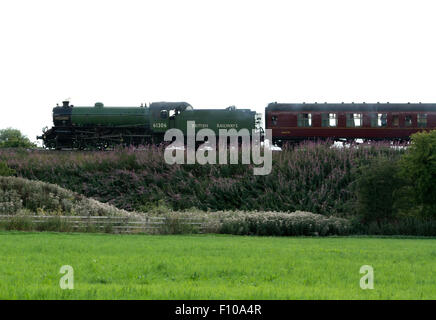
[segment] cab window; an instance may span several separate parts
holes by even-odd
[[[160,115],[161,119],[165,119],[168,118],[168,111],[166,110],[162,110],[160,113]]]

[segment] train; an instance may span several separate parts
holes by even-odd
[[[173,128],[180,129],[186,137],[188,121],[195,121],[195,131],[205,128],[212,129],[217,136],[220,129],[248,129],[250,133],[258,131],[263,133],[261,115],[250,109],[239,109],[234,106],[221,109],[194,109],[188,102],[155,102],[132,107],[108,107],[99,101],[92,106],[75,106],[64,100],[61,106],[57,105],[53,110],[53,127],[44,129],[42,135],[36,138],[43,141],[44,147],[50,149],[98,149],[102,150],[121,145],[133,145],[160,144],[164,143],[164,135],[167,130]],[[414,132],[436,129],[436,104],[430,103],[282,103],[272,102],[265,109],[265,129],[271,129],[271,143],[280,147],[285,143],[294,144],[306,140],[354,141],[355,139],[372,140],[390,140],[407,141]]]

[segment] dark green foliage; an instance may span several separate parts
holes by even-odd
[[[7,230],[30,231],[46,231],[67,232],[71,232],[75,230],[73,224],[63,220],[59,217],[53,217],[44,221],[34,222],[36,221],[32,217],[22,216],[15,216],[6,220],[0,221],[0,230]]]
[[[357,211],[364,223],[385,221],[393,218],[395,213],[394,204],[396,200],[397,192],[404,185],[404,181],[398,177],[399,166],[397,162],[384,158],[378,158],[367,165],[359,168],[359,177],[356,183],[357,205]]]
[[[0,161],[0,176],[11,176],[15,174],[15,170],[12,169],[8,167],[8,166],[4,161]]]
[[[199,233],[198,226],[193,225],[188,223],[185,219],[175,216],[175,215],[168,214],[164,216],[166,217],[166,218],[163,223],[157,231],[160,234],[186,234]]]
[[[383,235],[390,236],[395,235],[418,236],[427,236],[436,237],[436,219],[415,217],[405,217],[394,221],[386,221],[378,222],[374,221],[363,225],[360,220],[353,221],[352,234],[371,235]]]
[[[429,132],[423,132],[412,135],[412,142],[410,147],[407,152],[403,157],[401,161],[402,171],[401,169],[402,176],[406,178],[413,187],[415,201],[422,207],[422,213],[427,216],[431,216],[436,217],[436,130]]]
[[[0,132],[0,148],[30,148],[35,147],[35,144],[30,141],[26,136],[22,135],[22,134],[19,130],[11,128],[6,128],[8,129],[1,129]]]
[[[8,220],[2,221],[0,221],[0,230],[9,230],[28,231],[35,230],[35,225],[30,218],[21,216],[15,216],[17,217],[12,217]]]
[[[45,221],[37,223],[34,223],[34,230],[39,231],[49,231],[68,232],[72,232],[74,229],[72,224],[66,221],[59,217],[53,217]]]

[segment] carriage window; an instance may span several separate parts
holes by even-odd
[[[387,114],[385,113],[371,113],[371,127],[386,127],[387,125]]]
[[[347,127],[354,127],[354,123],[353,114],[346,114],[346,121]]]
[[[335,113],[323,113],[322,116],[322,126],[325,127],[336,127],[337,125],[337,114]]]
[[[387,114],[383,113],[379,113],[377,116],[377,126],[380,127],[386,127],[387,125]]]
[[[166,110],[162,110],[160,114],[160,116],[162,119],[166,119],[168,116],[168,111]]]
[[[321,118],[322,116],[321,120],[322,118],[322,127],[328,127],[329,125],[329,114],[327,113],[322,113]]]
[[[399,125],[399,116],[397,115],[392,115],[392,126],[398,127]]]
[[[361,127],[362,125],[362,114],[360,113],[355,113],[353,114],[347,114],[347,127]]]
[[[312,118],[310,113],[302,113],[298,114],[298,126],[301,127],[308,127],[312,126]]]
[[[427,127],[427,114],[418,114],[417,120],[418,124],[418,127]]]
[[[371,113],[370,115],[371,127],[377,127],[378,125],[378,114],[376,113]]]
[[[405,126],[408,127],[412,126],[412,116],[410,115],[406,115],[405,118]]]
[[[273,116],[271,117],[272,123],[273,125],[277,125],[278,116],[277,118],[277,116]]]

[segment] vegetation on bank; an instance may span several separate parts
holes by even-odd
[[[0,161],[4,161],[20,177],[48,182],[129,211],[148,211],[163,201],[166,206],[175,211],[195,208],[205,211],[227,210],[292,212],[299,210],[325,215],[332,215],[345,217],[354,215],[356,195],[352,187],[358,176],[354,169],[370,163],[372,159],[384,157],[392,161],[398,160],[405,151],[401,149],[394,149],[384,144],[338,149],[324,143],[305,143],[296,149],[287,149],[281,152],[273,153],[272,173],[265,176],[253,176],[252,165],[167,165],[164,160],[162,149],[155,147],[147,147],[143,149],[119,149],[114,151],[76,152],[66,152],[27,150],[0,150]]]
[[[298,234],[295,228],[289,233],[286,220],[280,213],[288,214],[296,211],[311,212],[325,218],[346,219],[352,227],[336,234],[353,233],[435,235],[436,194],[434,188],[436,184],[436,132],[413,134],[411,145],[406,148],[385,143],[365,144],[343,148],[332,147],[329,143],[304,143],[295,148],[273,154],[273,170],[268,176],[254,176],[251,165],[167,165],[164,160],[162,148],[148,147],[140,149],[127,148],[103,152],[62,152],[15,149],[0,150],[0,176],[14,175],[33,180],[38,180],[55,184],[79,194],[130,212],[142,212],[155,213],[163,210],[168,215],[179,216],[186,211],[202,211],[212,217],[211,211],[239,211],[239,219],[225,230],[237,234]],[[40,203],[49,202],[44,210],[52,211],[61,210],[74,214],[78,211],[67,207],[49,192],[41,191],[34,194],[41,198]],[[30,201],[23,198],[15,204],[31,210],[37,209]],[[4,187],[3,194],[6,200],[18,198]],[[277,216],[265,219],[264,212],[277,212]],[[249,212],[247,216],[240,212]]]
[[[129,216],[131,213],[107,204],[94,200],[52,184],[39,181],[33,181],[22,178],[0,176],[0,215],[11,215],[24,216],[29,215],[86,216]]]
[[[429,219],[418,219],[410,217],[397,221],[371,222],[365,225],[354,219],[347,219],[298,211],[292,213],[286,212],[260,212],[226,211],[205,212],[197,209],[177,212],[173,211],[161,204],[147,212],[130,212],[105,204],[51,184],[14,177],[0,177],[0,215],[14,216],[11,219],[0,221],[0,229],[6,230],[47,231],[61,231],[114,232],[110,225],[103,229],[96,229],[91,225],[78,229],[64,219],[50,219],[43,223],[35,223],[32,216],[104,216],[129,217],[136,220],[140,220],[149,217],[164,217],[163,224],[160,229],[152,232],[164,234],[195,233],[201,232],[245,235],[304,236],[317,236],[363,234],[386,234],[390,235],[403,234],[413,235],[436,236],[436,221]],[[201,223],[201,229],[185,224],[187,219]]]
[[[350,225],[348,221],[340,218],[330,217],[304,212],[285,213],[271,212],[204,212],[197,210],[186,212],[173,212],[162,206],[146,213],[128,212],[83,196],[60,187],[56,185],[14,177],[0,177],[0,215],[10,215],[11,219],[0,221],[0,229],[12,230],[65,231],[78,231],[64,219],[48,219],[43,223],[34,223],[33,215],[48,216],[115,216],[128,217],[138,220],[151,216],[162,216],[166,218],[158,233],[177,233],[196,232],[201,231],[183,223],[188,219],[202,222],[203,229],[207,232],[220,233],[266,235],[341,235],[350,233]],[[87,226],[87,231],[91,231],[91,226]],[[105,232],[113,232],[109,227]]]

